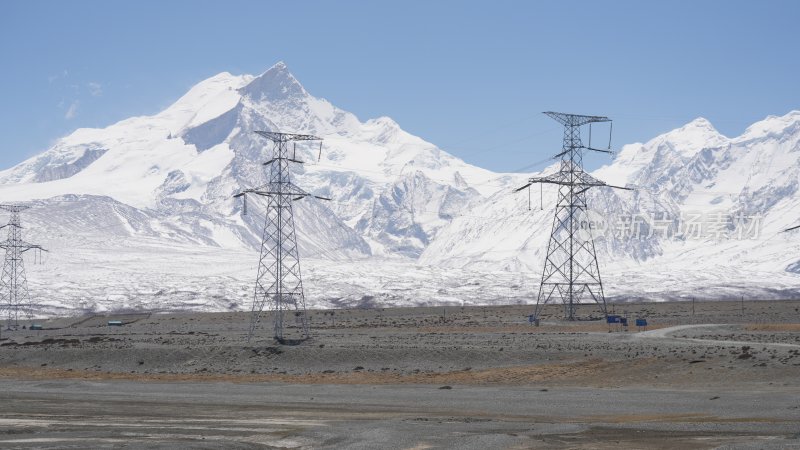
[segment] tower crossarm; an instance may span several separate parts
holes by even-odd
[[[609,122],[612,120],[604,116],[580,115],[570,114],[548,111],[543,113],[567,127],[577,127],[591,123],[602,122]]]
[[[0,204],[0,209],[8,211],[14,213],[12,212],[17,212],[17,213],[30,208],[31,207],[26,205],[4,204]]]
[[[265,166],[268,166],[273,163],[277,161],[284,160],[291,162],[300,164],[304,164],[304,161],[298,160],[297,159],[280,156],[273,158],[262,164]]]
[[[593,187],[608,187],[616,189],[629,190],[634,190],[634,187],[627,187],[610,185],[593,177],[587,173],[582,171],[577,171],[572,173],[573,177],[568,176],[570,172],[560,172],[540,177],[531,177],[524,186],[515,189],[515,193],[538,183],[545,184],[552,184],[556,185],[582,187],[586,189]]]
[[[635,188],[612,185],[610,185],[598,179],[583,171],[577,171],[573,173],[572,181],[562,172],[557,172],[557,173],[542,177],[533,177],[528,180],[530,184],[540,183],[547,184],[552,184],[568,186],[585,187],[589,188],[594,187],[608,187],[616,189],[629,190],[633,190]]]
[[[256,131],[254,132],[266,138],[275,142],[302,141],[320,141],[323,139],[317,136],[302,134],[282,133],[278,132],[264,131]]]
[[[39,245],[35,245],[31,244],[23,243],[23,246],[20,251],[22,253],[31,250],[37,250],[47,252],[49,251],[45,249]]]
[[[322,200],[332,200],[329,198],[311,194],[303,190],[294,184],[271,183],[260,187],[251,189],[246,189],[232,197],[237,198],[242,197],[248,194],[253,194],[267,197],[274,196],[287,195],[292,197],[292,200],[299,200],[306,197],[311,197]]]
[[[48,251],[39,245],[33,244],[28,243],[24,241],[11,241],[8,240],[0,242],[0,249],[6,249],[15,248],[20,249],[20,252],[23,252],[34,249],[47,252]]]
[[[591,147],[583,146],[578,146],[577,149],[587,150],[596,152],[605,153],[610,155],[614,155],[616,153],[612,150],[606,149],[600,149]],[[563,157],[568,154],[573,149],[567,149],[553,156],[552,159],[559,159]]]

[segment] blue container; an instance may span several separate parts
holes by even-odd
[[[647,325],[647,320],[645,319],[636,319],[636,326],[639,327],[646,327]]]
[[[610,315],[608,316],[607,317],[607,323],[610,324],[616,323],[620,323],[620,321],[621,317],[617,315]]]
[[[38,324],[31,324],[29,328],[31,330],[42,330],[42,325]]]

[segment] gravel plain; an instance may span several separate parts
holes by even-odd
[[[616,303],[614,313],[648,319],[648,329],[612,327],[598,320],[560,321],[558,307],[546,309],[539,328],[527,323],[530,306],[363,309],[310,312],[312,338],[295,345],[280,345],[270,338],[265,324],[251,343],[247,341],[249,313],[117,314],[35,320],[44,330],[4,330],[0,342],[0,448],[636,448],[800,448],[800,301]],[[598,318],[588,305],[580,309],[584,319]],[[108,326],[108,320],[122,320],[123,327]],[[288,337],[296,336],[299,328],[291,326]]]

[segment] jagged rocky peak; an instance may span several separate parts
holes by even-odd
[[[285,63],[281,61],[276,64],[259,76],[250,81],[247,85],[240,89],[241,93],[257,101],[279,101],[297,97],[307,97],[309,94],[292,74]]]
[[[655,137],[645,143],[637,143],[625,145],[615,158],[612,164],[601,167],[595,173],[605,181],[620,184],[632,183],[637,184],[648,184],[678,170],[704,149],[724,147],[730,144],[731,140],[718,132],[708,120],[702,117],[698,117],[682,126]]]

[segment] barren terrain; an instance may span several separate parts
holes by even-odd
[[[510,447],[583,448],[709,448],[728,446],[747,448],[800,448],[800,301],[720,302],[614,304],[615,313],[648,320],[648,329],[612,327],[598,320],[560,321],[558,307],[546,310],[539,328],[527,323],[530,306],[369,309],[311,311],[312,338],[296,345],[281,345],[270,339],[268,315],[252,342],[247,343],[248,313],[126,314],[33,320],[44,330],[4,330],[0,343],[0,401],[0,446],[21,447],[231,448],[298,447],[363,448],[506,448]],[[585,319],[598,316],[588,305],[579,310]],[[123,327],[107,326],[108,320],[122,320]],[[287,330],[290,338],[298,332],[294,326]]]

